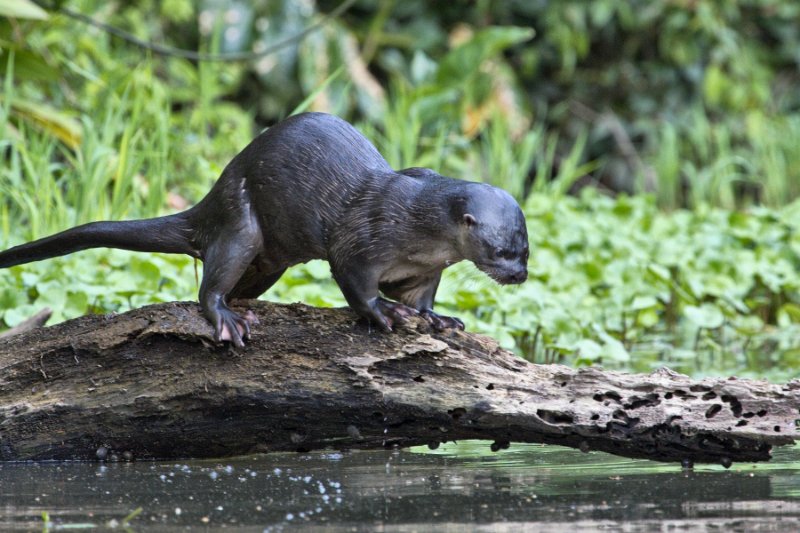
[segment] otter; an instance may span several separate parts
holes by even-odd
[[[256,298],[274,284],[288,267],[314,259],[328,260],[333,277],[351,308],[372,324],[388,332],[411,316],[420,315],[436,330],[465,327],[459,318],[438,315],[433,311],[434,299],[443,269],[467,259],[500,284],[520,284],[527,278],[528,241],[525,220],[518,203],[506,192],[493,186],[445,177],[425,167],[394,171],[373,145],[348,122],[325,113],[306,113],[287,118],[259,135],[229,163],[208,194],[194,207],[176,214],[143,220],[94,222],[0,252],[0,269],[103,246],[138,251],[187,254],[205,263],[198,297],[203,312],[214,328],[214,339],[242,347],[250,332],[250,321],[227,307],[230,300]]]

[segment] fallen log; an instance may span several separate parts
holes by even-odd
[[[52,315],[52,309],[45,307],[35,314],[13,327],[0,333],[0,338],[16,335],[42,327],[49,320]]]
[[[718,462],[769,460],[771,447],[793,443],[798,434],[800,380],[781,385],[735,378],[693,380],[664,368],[647,375],[531,364],[501,348],[489,337],[456,331],[433,333],[424,321],[413,319],[393,335],[371,330],[346,309],[326,309],[252,301],[244,303],[259,320],[245,349],[238,350],[211,342],[212,331],[194,303],[157,304],[118,315],[88,316],[0,340],[0,456],[1,460],[203,458],[283,450],[367,448],[419,445],[466,439],[487,439],[495,450],[516,442],[548,443],[660,461]]]

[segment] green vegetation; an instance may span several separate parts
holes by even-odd
[[[519,287],[498,287],[468,264],[449,269],[437,299],[442,311],[462,317],[470,330],[486,332],[533,361],[604,365],[643,372],[665,364],[688,373],[765,375],[777,380],[795,376],[800,363],[800,115],[790,81],[799,37],[787,29],[800,8],[789,0],[752,0],[738,3],[628,2],[479,2],[466,9],[419,2],[362,2],[297,45],[251,62],[202,62],[154,55],[54,12],[42,20],[0,4],[0,155],[0,246],[6,247],[93,220],[147,217],[179,210],[203,197],[226,163],[263,127],[300,106],[337,113],[354,121],[394,167],[429,166],[449,175],[490,182],[511,191],[525,208],[531,241],[530,281]],[[90,312],[115,312],[157,301],[196,298],[195,264],[187,257],[96,250],[0,271],[0,320],[9,327],[49,305],[58,321]],[[65,3],[70,8],[130,30],[143,39],[206,51],[254,50],[292,35],[321,16],[290,1],[251,3],[235,17],[207,18],[218,2],[142,1],[128,6],[85,0]],[[328,306],[344,304],[325,263],[314,262],[291,269],[264,298]]]

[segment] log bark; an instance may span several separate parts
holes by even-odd
[[[245,349],[237,350],[211,342],[211,329],[193,303],[159,304],[111,316],[88,316],[0,340],[0,460],[131,458],[210,458],[269,451],[408,446],[466,439],[487,439],[495,450],[515,442],[548,443],[660,461],[718,462],[769,460],[771,447],[794,443],[800,413],[800,380],[781,385],[735,378],[694,380],[666,369],[645,375],[530,364],[484,336],[456,331],[434,333],[423,321],[414,319],[391,335],[369,330],[348,309],[325,309],[251,301],[242,303],[260,319]]]

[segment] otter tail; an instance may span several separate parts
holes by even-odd
[[[199,258],[199,251],[192,244],[193,231],[190,225],[189,210],[178,214],[143,220],[94,222],[75,227],[54,235],[14,247],[0,253],[0,269],[68,254],[85,249],[102,247],[141,251],[187,254]]]

